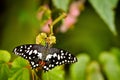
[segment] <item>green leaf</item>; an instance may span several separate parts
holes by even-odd
[[[7,63],[11,58],[11,56],[9,52],[4,50],[0,50],[0,80],[8,80],[9,72],[9,68]]]
[[[77,56],[78,60],[79,61],[74,64],[72,64],[70,68],[71,80],[81,80],[79,79],[84,80],[85,80],[85,75],[86,75],[85,71],[86,73],[86,68],[90,60],[90,57],[87,55],[85,54],[81,54]]]
[[[108,2],[111,7],[111,8],[115,8],[117,6],[118,0],[109,0]],[[108,0],[106,0],[106,1],[107,1]]]
[[[68,7],[70,0],[52,0],[54,4],[56,7],[65,11],[69,10],[68,9]]]
[[[100,56],[99,59],[103,67],[103,69],[108,79],[109,80],[119,80],[120,74],[120,68],[117,58],[113,55],[107,52],[103,52]]]
[[[10,71],[8,65],[5,63],[0,63],[0,80],[8,80],[9,72]]]
[[[64,80],[65,73],[63,69],[62,70],[62,66],[58,66],[48,72],[45,73],[44,72],[42,76],[43,80]]]
[[[11,74],[9,78],[9,80],[30,80],[30,75],[28,67],[27,69],[28,63],[25,59],[24,59],[20,57],[19,57],[13,61],[11,70]]]
[[[24,59],[20,57],[19,57],[15,59],[12,64],[12,68],[26,68],[24,67],[28,66],[28,64],[27,60]]]
[[[0,61],[8,62],[11,58],[11,56],[9,52],[4,50],[0,50]]]
[[[15,74],[12,74],[14,75],[7,80],[30,80],[30,77],[29,70],[25,68],[23,68],[18,70],[16,69],[17,70]]]
[[[110,30],[111,30],[114,35],[116,35],[117,34],[114,21],[115,21],[114,17],[115,19],[115,15],[113,14],[115,14],[113,10],[116,6],[118,1],[119,0],[89,0],[92,5],[96,11],[108,26]]]
[[[120,49],[116,48],[112,48],[110,52],[116,57],[119,62],[119,66],[120,64]]]
[[[104,80],[104,79],[101,72],[100,71],[100,65],[95,61],[94,61],[90,64],[89,65],[87,69],[87,80]]]

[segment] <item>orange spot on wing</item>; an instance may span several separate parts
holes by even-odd
[[[46,62],[41,60],[40,59],[39,64],[41,66],[36,68],[37,71],[42,69],[42,68],[46,63]]]
[[[41,60],[40,62],[39,60],[39,63],[42,67],[47,63]]]

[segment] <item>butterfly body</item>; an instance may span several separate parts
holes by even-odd
[[[15,48],[14,48],[13,52],[17,55],[18,55],[24,58],[29,61],[29,64],[30,62],[32,68],[42,67],[44,71],[47,71],[53,68],[58,65],[73,63],[77,61],[77,58],[68,52],[64,50],[56,48],[51,48],[44,46],[36,44],[25,44],[27,45],[22,45]]]

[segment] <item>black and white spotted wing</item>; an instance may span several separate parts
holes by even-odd
[[[47,71],[53,68],[58,65],[67,64],[77,62],[77,58],[68,52],[64,50],[55,48],[49,48],[41,45],[35,44],[28,44],[26,45],[22,45],[15,48],[14,48],[13,52],[17,55],[18,55],[26,59],[30,62],[32,68],[42,67],[43,69],[43,70]]]

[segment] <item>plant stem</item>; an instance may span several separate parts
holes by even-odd
[[[35,70],[32,70],[32,79],[35,80],[40,80],[40,79],[37,74]]]
[[[32,73],[32,80],[35,80],[34,73],[33,69],[31,73]]]
[[[62,15],[55,19],[52,23],[52,24],[49,25],[50,29],[50,35],[51,35],[55,34],[53,32],[53,26],[65,17],[66,17],[66,13],[62,13]]]

